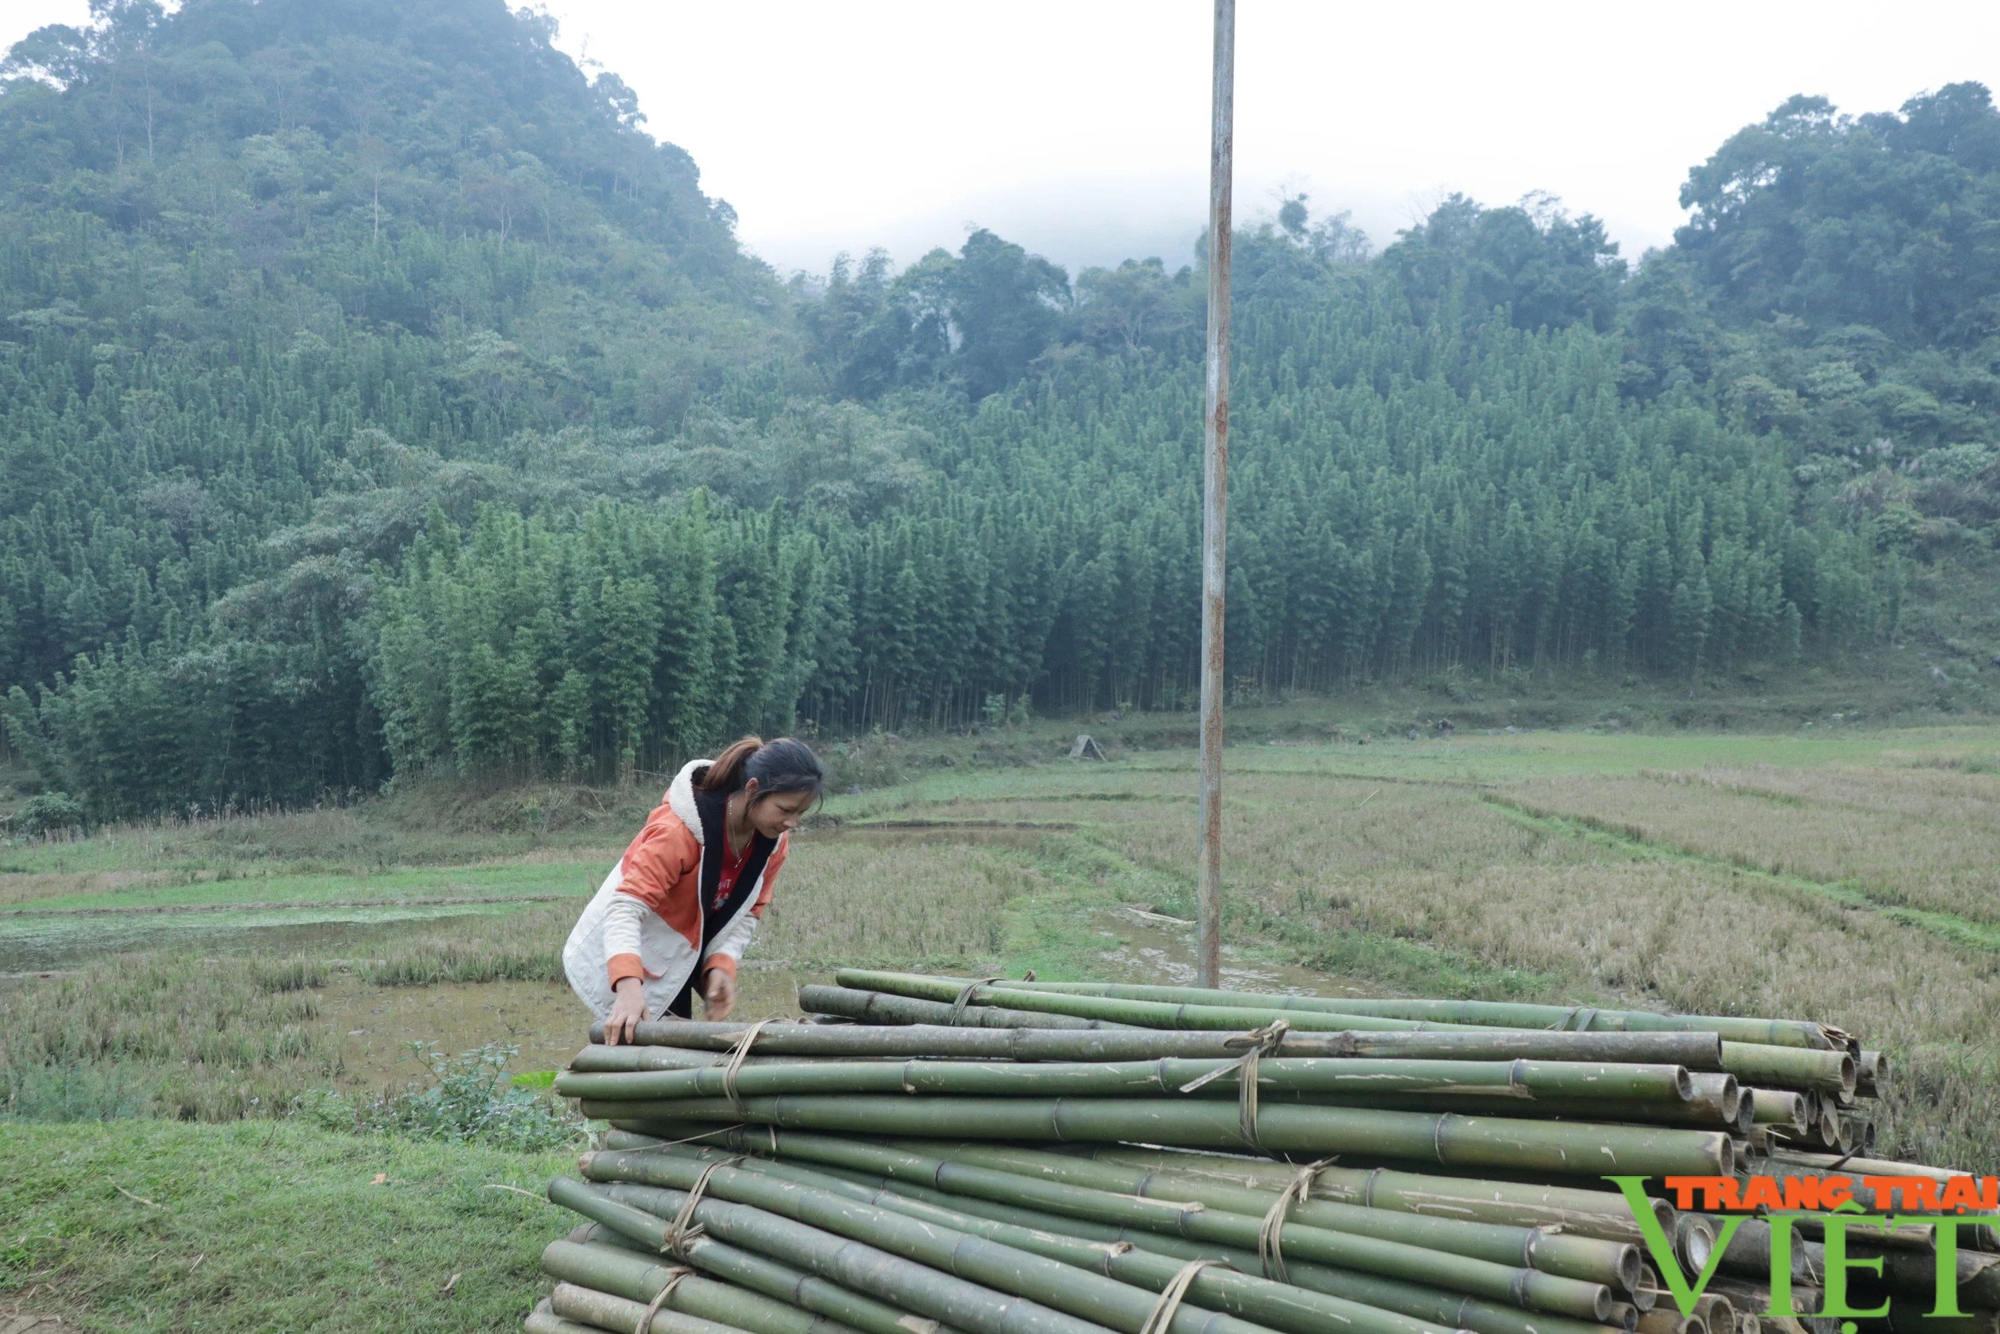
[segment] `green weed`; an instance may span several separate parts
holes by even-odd
[[[323,988],[327,982],[329,971],[326,962],[301,955],[295,955],[279,960],[252,960],[249,965],[250,974],[256,985],[267,992],[295,992]]]
[[[477,1142],[515,1151],[535,1152],[573,1145],[583,1139],[585,1124],[549,1088],[528,1087],[506,1077],[505,1068],[520,1048],[496,1042],[452,1058],[428,1044],[410,1043],[410,1057],[426,1070],[426,1077],[367,1098],[354,1099],[317,1091],[299,1098],[296,1110],[324,1128],[434,1140]]]
[[[356,961],[355,971],[364,981],[381,986],[423,986],[443,982],[564,981],[560,949],[581,908],[582,902],[454,919],[450,931],[434,931],[403,941],[382,959]]]

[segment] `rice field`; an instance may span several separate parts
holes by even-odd
[[[1895,1052],[1882,1147],[1979,1173],[2000,1172],[2000,1023],[2000,726],[1766,735],[1527,731],[1356,740],[1330,726],[1228,754],[1226,976],[1237,986],[1343,994],[1429,994],[1820,1017]],[[210,826],[107,830],[88,840],[0,847],[0,1127],[0,1172],[38,1173],[31,1123],[97,1123],[116,1140],[133,1118],[200,1123],[172,1133],[225,1135],[243,1121],[308,1136],[298,1121],[325,1094],[362,1099],[427,1072],[412,1056],[507,1044],[514,1074],[553,1069],[582,1041],[586,1017],[561,981],[557,952],[571,922],[655,794],[636,790],[576,799],[595,814],[551,833],[414,819],[396,803]],[[743,974],[741,1014],[792,1013],[794,986],[842,964],[1176,981],[1191,979],[1195,754],[1125,745],[1112,732],[1107,763],[1047,760],[994,767],[970,761],[976,738],[906,782],[834,798],[798,841]],[[31,1246],[0,1269],[0,1297],[53,1262]],[[0,1208],[0,1231],[31,1223]]]
[[[1906,1055],[1887,1130],[1912,1152],[1982,1170],[2000,1169],[2000,1136],[1970,1115],[2000,1058],[1990,1034],[2000,983],[2000,728],[1966,727],[1767,736],[1546,731],[1355,741],[1336,734],[1232,749],[1226,791],[1230,965],[1242,979],[1317,989],[1481,995],[1826,1017]],[[635,791],[594,799],[599,818],[484,858],[476,830],[411,829],[384,811],[321,812],[218,827],[129,829],[0,852],[0,972],[19,975],[0,985],[0,1066],[13,1074],[79,1064],[136,1089],[112,1105],[144,1106],[149,1085],[180,1090],[155,1111],[227,1118],[323,1080],[357,1087],[384,1072],[346,1040],[403,1024],[402,1041],[463,1041],[470,1029],[414,995],[362,1035],[298,1014],[277,1022],[257,1009],[339,991],[501,985],[546,993],[531,1012],[562,1032],[525,1035],[536,1053],[580,1039],[584,1016],[566,1007],[555,954],[570,922],[650,798]],[[746,1007],[785,1013],[793,984],[841,964],[1175,977],[1187,973],[1194,851],[1193,752],[1125,749],[1113,739],[1110,762],[943,766],[901,785],[832,799],[816,826],[802,833],[744,977]],[[241,1023],[294,1036],[255,1055],[134,1046],[124,1034],[149,1020],[124,998],[80,1008],[73,995],[173,995],[175,1013],[208,1013],[217,991],[239,993]],[[275,959],[309,970],[295,991],[258,991]],[[239,1090],[230,1097],[189,1097],[209,1073]]]

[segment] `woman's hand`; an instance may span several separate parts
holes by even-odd
[[[614,988],[614,1003],[604,1025],[604,1045],[618,1045],[635,1041],[637,1024],[648,1019],[643,982],[640,978],[628,976],[619,979]]]
[[[710,1021],[720,1021],[726,1019],[733,1008],[736,998],[735,978],[726,970],[719,967],[708,971],[704,978],[703,993],[705,1004],[705,1017]]]

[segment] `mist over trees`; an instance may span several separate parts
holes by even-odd
[[[553,46],[547,21],[488,0],[113,0],[90,29],[43,28],[13,49],[0,75],[0,685],[9,746],[99,816],[344,794],[437,772],[603,777],[655,769],[739,730],[959,725],[1045,710],[1184,707],[1195,684],[1203,274],[1153,257],[1073,274],[985,229],[901,268],[879,251],[785,283],[736,245],[729,206],[702,193],[694,162],[647,132],[633,94],[611,73],[588,77]],[[1628,261],[1594,220],[1542,196],[1495,208],[1456,195],[1381,249],[1301,196],[1237,237],[1229,672],[1242,696],[1442,673],[1615,672],[1678,678],[1832,655],[1894,632],[1909,567],[1992,546],[2000,475],[2000,121],[1984,88],[1966,83],[1858,119],[1800,97],[1730,139],[1686,184],[1692,220],[1670,249]]]

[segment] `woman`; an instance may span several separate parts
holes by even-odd
[[[726,1019],[736,999],[736,965],[755,931],[788,848],[789,834],[821,794],[825,771],[811,749],[798,740],[746,737],[715,758],[686,764],[581,916],[563,949],[564,968],[575,992],[605,1024],[604,1043],[615,1045],[633,1040],[637,1023],[656,1016],[691,1017],[693,992],[699,985],[708,1019]]]

